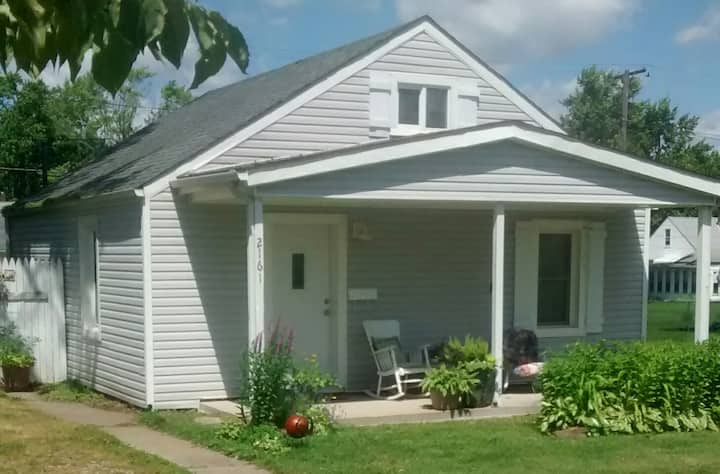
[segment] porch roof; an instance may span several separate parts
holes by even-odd
[[[361,167],[498,142],[514,142],[584,160],[599,166],[644,178],[669,187],[685,189],[720,198],[720,181],[653,161],[583,142],[579,140],[518,121],[505,121],[496,123],[379,140],[329,151],[248,162],[241,165],[200,172],[191,172],[180,176],[173,184],[178,187],[222,180],[241,181],[249,187],[265,185],[328,173]]]

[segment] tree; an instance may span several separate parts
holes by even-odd
[[[679,168],[720,179],[720,152],[703,140],[698,140],[695,132],[700,118],[690,114],[681,114],[668,97],[658,100],[637,100],[642,88],[641,80],[632,77],[630,84],[630,101],[628,111],[628,153]],[[567,107],[567,113],[561,117],[561,125],[571,136],[609,148],[619,149],[622,118],[622,86],[616,71],[602,71],[594,67],[583,69],[578,77],[576,90],[561,102]],[[669,213],[691,215],[695,209],[653,212],[653,226],[658,225]]]
[[[101,123],[100,135],[107,139],[110,144],[120,143],[132,135],[138,129],[137,116],[143,96],[141,89],[142,83],[153,76],[145,69],[133,69],[129,75],[127,80],[114,97],[107,97],[105,101],[106,105],[102,112],[100,119]]]
[[[151,123],[170,112],[176,110],[190,102],[193,98],[192,93],[184,87],[178,84],[175,80],[170,80],[161,90],[161,103],[159,108],[152,112],[146,121],[146,123]]]
[[[17,68],[35,77],[49,64],[59,67],[65,64],[69,66],[72,81],[78,76],[85,55],[92,51],[92,75],[96,82],[114,95],[128,78],[135,60],[147,48],[159,62],[163,58],[179,69],[192,30],[199,49],[200,56],[196,63],[192,88],[196,87],[221,69],[229,55],[244,73],[250,60],[247,45],[241,31],[231,24],[218,12],[208,10],[191,0],[0,0],[0,65],[5,72],[12,59]]]

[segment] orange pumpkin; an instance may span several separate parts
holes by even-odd
[[[295,414],[288,417],[285,424],[285,429],[288,435],[294,438],[302,438],[307,435],[312,433],[312,423],[306,416]]]

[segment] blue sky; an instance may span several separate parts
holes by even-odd
[[[558,100],[571,92],[577,73],[585,66],[596,64],[600,67],[617,69],[647,67],[651,76],[644,79],[644,96],[654,98],[669,96],[681,111],[699,115],[702,119],[700,132],[720,146],[720,0],[338,0],[200,0],[206,7],[219,10],[245,33],[251,52],[250,74],[262,72],[304,57],[393,27],[423,14],[429,14],[482,58],[505,74],[507,78],[553,115],[563,113]],[[139,62],[150,65],[160,81],[174,78],[185,84],[191,81],[193,57],[189,57],[179,73],[144,58]],[[243,75],[231,64],[226,64],[221,73],[201,88],[199,92],[241,79]]]

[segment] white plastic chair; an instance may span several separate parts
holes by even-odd
[[[409,354],[403,352],[400,343],[400,326],[398,320],[365,320],[363,325],[374,360],[377,368],[378,380],[376,391],[367,390],[367,394],[375,398],[383,398],[387,400],[394,400],[404,397],[409,386],[417,386],[422,382],[424,374],[431,368],[427,344],[419,348],[420,360],[414,362],[410,360]],[[386,386],[382,385],[384,377],[393,377],[394,383]],[[396,393],[387,397],[382,397],[382,391],[395,391]]]

